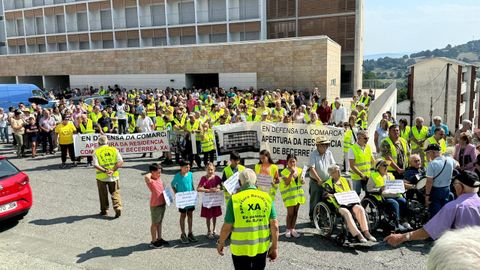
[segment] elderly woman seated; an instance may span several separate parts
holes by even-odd
[[[340,169],[338,165],[333,165],[328,168],[328,171],[330,177],[323,185],[325,192],[324,196],[327,202],[333,205],[333,206],[344,219],[350,233],[361,242],[367,242],[367,239],[373,242],[377,241],[369,232],[368,224],[364,208],[360,204],[340,205],[334,196],[335,193],[338,193],[352,191],[352,183],[340,175]],[[358,222],[362,231],[359,230],[353,218],[353,214]]]
[[[391,181],[396,180],[392,173],[387,172],[388,163],[384,160],[378,160],[375,166],[376,171],[372,173],[367,183],[367,192],[373,197],[380,203],[385,203],[391,207],[395,214],[395,218],[396,230],[400,231],[404,231],[412,229],[412,228],[408,222],[400,223],[401,216],[404,216],[407,210],[407,204],[406,200],[403,196],[403,194],[395,193],[389,193],[385,192],[385,181]]]

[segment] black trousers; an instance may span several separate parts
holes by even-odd
[[[73,162],[77,161],[75,159],[74,145],[73,143],[71,144],[64,145],[60,144],[61,154],[61,159],[62,163],[65,163],[67,159],[67,150],[72,162]]]
[[[125,119],[118,119],[118,133],[121,134],[126,134],[128,133],[127,124],[127,120]]]
[[[260,254],[259,254],[254,257],[244,256],[238,256],[232,255],[233,262],[235,270],[246,270],[250,269],[255,270],[261,270],[265,269],[266,265],[267,252],[264,253]]]
[[[215,150],[212,150],[208,152],[203,152],[204,156],[204,165],[206,166],[209,162],[212,163],[214,162]]]
[[[42,149],[43,153],[47,153],[47,143],[49,146],[49,153],[52,153],[53,151],[53,131],[48,131],[50,132],[41,132],[40,135],[42,143]]]

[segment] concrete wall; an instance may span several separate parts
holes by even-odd
[[[427,125],[431,124],[430,109],[432,105],[433,111],[432,117],[441,116],[443,120],[443,122],[447,124],[450,130],[454,131],[455,128],[457,97],[457,84],[458,64],[451,64],[449,73],[447,119],[444,118],[445,108],[446,71],[447,62],[441,59],[436,58],[417,63],[414,69],[413,104],[414,118],[418,116],[423,117]]]
[[[70,84],[72,88],[82,88],[91,86],[96,87],[102,86],[106,87],[109,85],[113,87],[113,85],[117,84],[128,89],[131,88],[156,88],[165,89],[166,87],[181,88],[185,86],[185,74],[127,74],[125,75],[70,75]]]
[[[257,88],[257,74],[255,73],[220,73],[219,76],[219,86],[223,88],[226,88],[235,87],[235,86],[240,89],[249,89],[250,87]]]
[[[75,76],[96,75],[111,75],[126,76],[130,74],[164,74],[169,75],[193,73],[257,73],[257,87],[267,89],[279,88],[296,89],[311,89],[317,86],[322,92],[322,96],[336,97],[340,95],[340,59],[341,49],[339,45],[323,35],[315,37],[233,43],[226,43],[185,46],[133,49],[121,49],[96,51],[58,52],[35,54],[0,56],[0,76],[65,75],[70,75],[72,87],[81,84],[93,84],[94,80],[86,81],[77,80]],[[336,85],[331,85],[332,80],[336,80]]]

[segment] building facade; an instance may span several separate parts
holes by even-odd
[[[448,125],[449,129],[453,132],[461,125],[462,120],[467,119],[472,121],[475,127],[479,127],[480,125],[478,114],[479,110],[479,94],[476,90],[477,86],[476,82],[477,71],[478,67],[458,60],[439,57],[421,61],[410,67],[408,78],[408,92],[410,107],[411,123],[418,116],[423,117],[428,125],[433,119],[437,115],[442,117],[444,123]]]
[[[282,38],[327,35],[342,47],[341,66],[341,79],[337,82],[340,86],[343,95],[350,95],[356,87],[361,89],[363,53],[363,0],[101,0],[85,1],[63,0],[2,0],[2,16],[0,16],[0,53],[6,55],[32,54],[37,55],[60,52],[110,50],[130,48],[160,48],[182,45],[196,45],[216,43],[232,43],[244,41],[263,41]],[[324,63],[311,63],[320,65]]]

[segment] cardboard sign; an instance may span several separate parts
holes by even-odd
[[[301,179],[304,180],[305,180],[305,177],[309,167],[306,165],[305,165],[302,170],[302,172]]]
[[[174,199],[174,195],[173,191],[169,188],[168,187],[164,189],[163,194],[165,201],[167,206],[169,206],[173,203]]]
[[[262,187],[268,188],[272,187],[273,177],[269,175],[257,174],[257,180],[256,184],[257,186]]]
[[[197,192],[195,191],[191,191],[187,192],[180,192],[175,194],[175,199],[177,208],[181,208],[182,209],[191,206],[196,206],[197,200]]]
[[[240,188],[239,179],[239,173],[238,171],[234,174],[223,183],[224,188],[225,188],[230,195],[232,195]]]
[[[224,205],[224,196],[223,192],[217,192],[213,193],[204,193],[202,203],[203,207],[210,208]]]
[[[349,191],[347,192],[336,193],[334,194],[336,201],[337,199],[338,204],[343,205],[347,205],[351,204],[360,203],[360,199],[358,195],[355,191]]]
[[[389,181],[391,180],[386,180],[385,182],[385,186],[384,193],[393,194],[401,193],[405,193],[405,189],[404,182],[403,180],[397,180]]]

